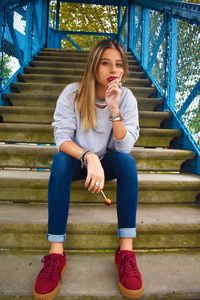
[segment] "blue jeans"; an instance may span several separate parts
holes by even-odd
[[[68,155],[62,152],[58,152],[54,156],[50,175],[48,193],[48,240],[51,242],[63,242],[66,238],[66,227],[70,202],[71,181],[87,178],[87,170],[81,168],[81,164],[79,160],[75,159]],[[114,151],[111,151],[105,155],[101,161],[105,176],[105,180],[117,179],[117,186],[116,197],[117,207],[118,229],[118,237],[127,237],[131,238],[136,237],[136,216],[138,193],[138,185],[136,165],[134,159],[130,154],[126,154]]]

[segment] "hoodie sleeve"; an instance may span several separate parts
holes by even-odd
[[[75,94],[77,90],[74,86],[74,84],[70,84],[63,90],[59,97],[57,101],[56,108],[53,117],[54,122],[53,120],[52,126],[54,127],[54,138],[56,145],[59,151],[59,149],[61,144],[66,141],[70,141],[73,140],[74,134],[76,130],[76,119],[74,102]]]
[[[133,94],[130,90],[126,88],[125,91],[124,100],[120,108],[121,113],[123,114],[124,121],[124,126],[125,126],[127,130],[126,134],[124,138],[120,140],[117,140],[113,135],[115,149],[119,152],[126,153],[130,153],[139,136],[139,121],[138,112],[137,101]]]

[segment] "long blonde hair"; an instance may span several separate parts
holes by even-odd
[[[115,40],[103,40],[98,42],[92,50],[89,55],[87,62],[85,71],[78,91],[76,97],[76,105],[82,119],[83,128],[86,129],[94,128],[96,124],[96,112],[95,103],[96,97],[95,93],[97,80],[96,76],[100,62],[103,53],[107,48],[116,49],[120,52],[122,58],[122,62],[124,73],[122,79],[122,81],[125,77],[128,69],[127,59],[124,51],[121,45]]]

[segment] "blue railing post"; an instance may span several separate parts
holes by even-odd
[[[133,48],[135,44],[134,42],[135,26],[135,5],[134,5],[132,0],[129,1],[128,14],[128,44],[127,42],[128,49],[132,49],[133,52]]]
[[[4,28],[3,15],[4,7],[3,3],[0,3],[0,52],[2,49],[2,42],[3,44],[2,36],[3,26]]]
[[[47,45],[48,34],[49,22],[49,0],[43,0],[42,3],[42,18],[41,29],[44,29],[40,31],[42,31],[42,45],[48,46]]]
[[[4,10],[5,8],[2,1],[0,4],[0,53],[1,57],[0,66],[1,70],[0,71],[0,105],[2,105],[2,100],[1,96],[3,76],[3,49],[2,51],[3,47],[3,31],[5,27],[4,20]]]
[[[118,25],[117,23],[118,27],[117,31],[119,32],[120,26],[121,26],[122,18],[122,6],[121,1],[119,1],[118,8],[118,20],[117,18],[118,22]]]
[[[57,0],[56,15],[56,30],[59,31],[60,21],[60,15],[59,17],[60,13],[60,0]]]
[[[31,57],[32,51],[32,38],[33,20],[33,10],[34,8],[32,2],[28,3],[26,13],[26,30],[25,35],[24,52],[24,62],[25,64],[29,62]]]
[[[148,63],[149,49],[149,38],[150,20],[150,14],[149,9],[143,8],[142,11],[143,18],[142,27],[142,51],[141,62],[143,67],[146,68],[148,67]]]
[[[177,20],[172,16],[168,15],[167,20],[168,40],[169,41],[168,48],[168,70],[167,91],[167,97],[165,105],[165,109],[167,109],[170,107],[174,109],[175,109],[176,89],[176,75],[177,55],[177,28],[178,30]]]
[[[34,18],[35,32],[37,39],[37,43],[40,45],[42,45],[42,30],[43,28],[41,27],[42,23],[42,16],[43,10],[42,12],[43,5],[42,7],[42,2],[38,2],[33,9],[35,10],[33,10]]]
[[[51,43],[50,38],[51,40],[51,35],[50,20],[50,16],[51,18],[50,13],[50,0],[47,0],[48,9],[47,12],[47,19],[48,17],[47,23],[48,21],[47,28],[47,47],[51,47]]]

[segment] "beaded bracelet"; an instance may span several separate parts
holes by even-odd
[[[78,158],[81,162],[81,168],[87,167],[87,159],[86,161],[87,154],[92,153],[92,151],[88,150],[83,150],[85,151],[81,152],[80,156]]]

